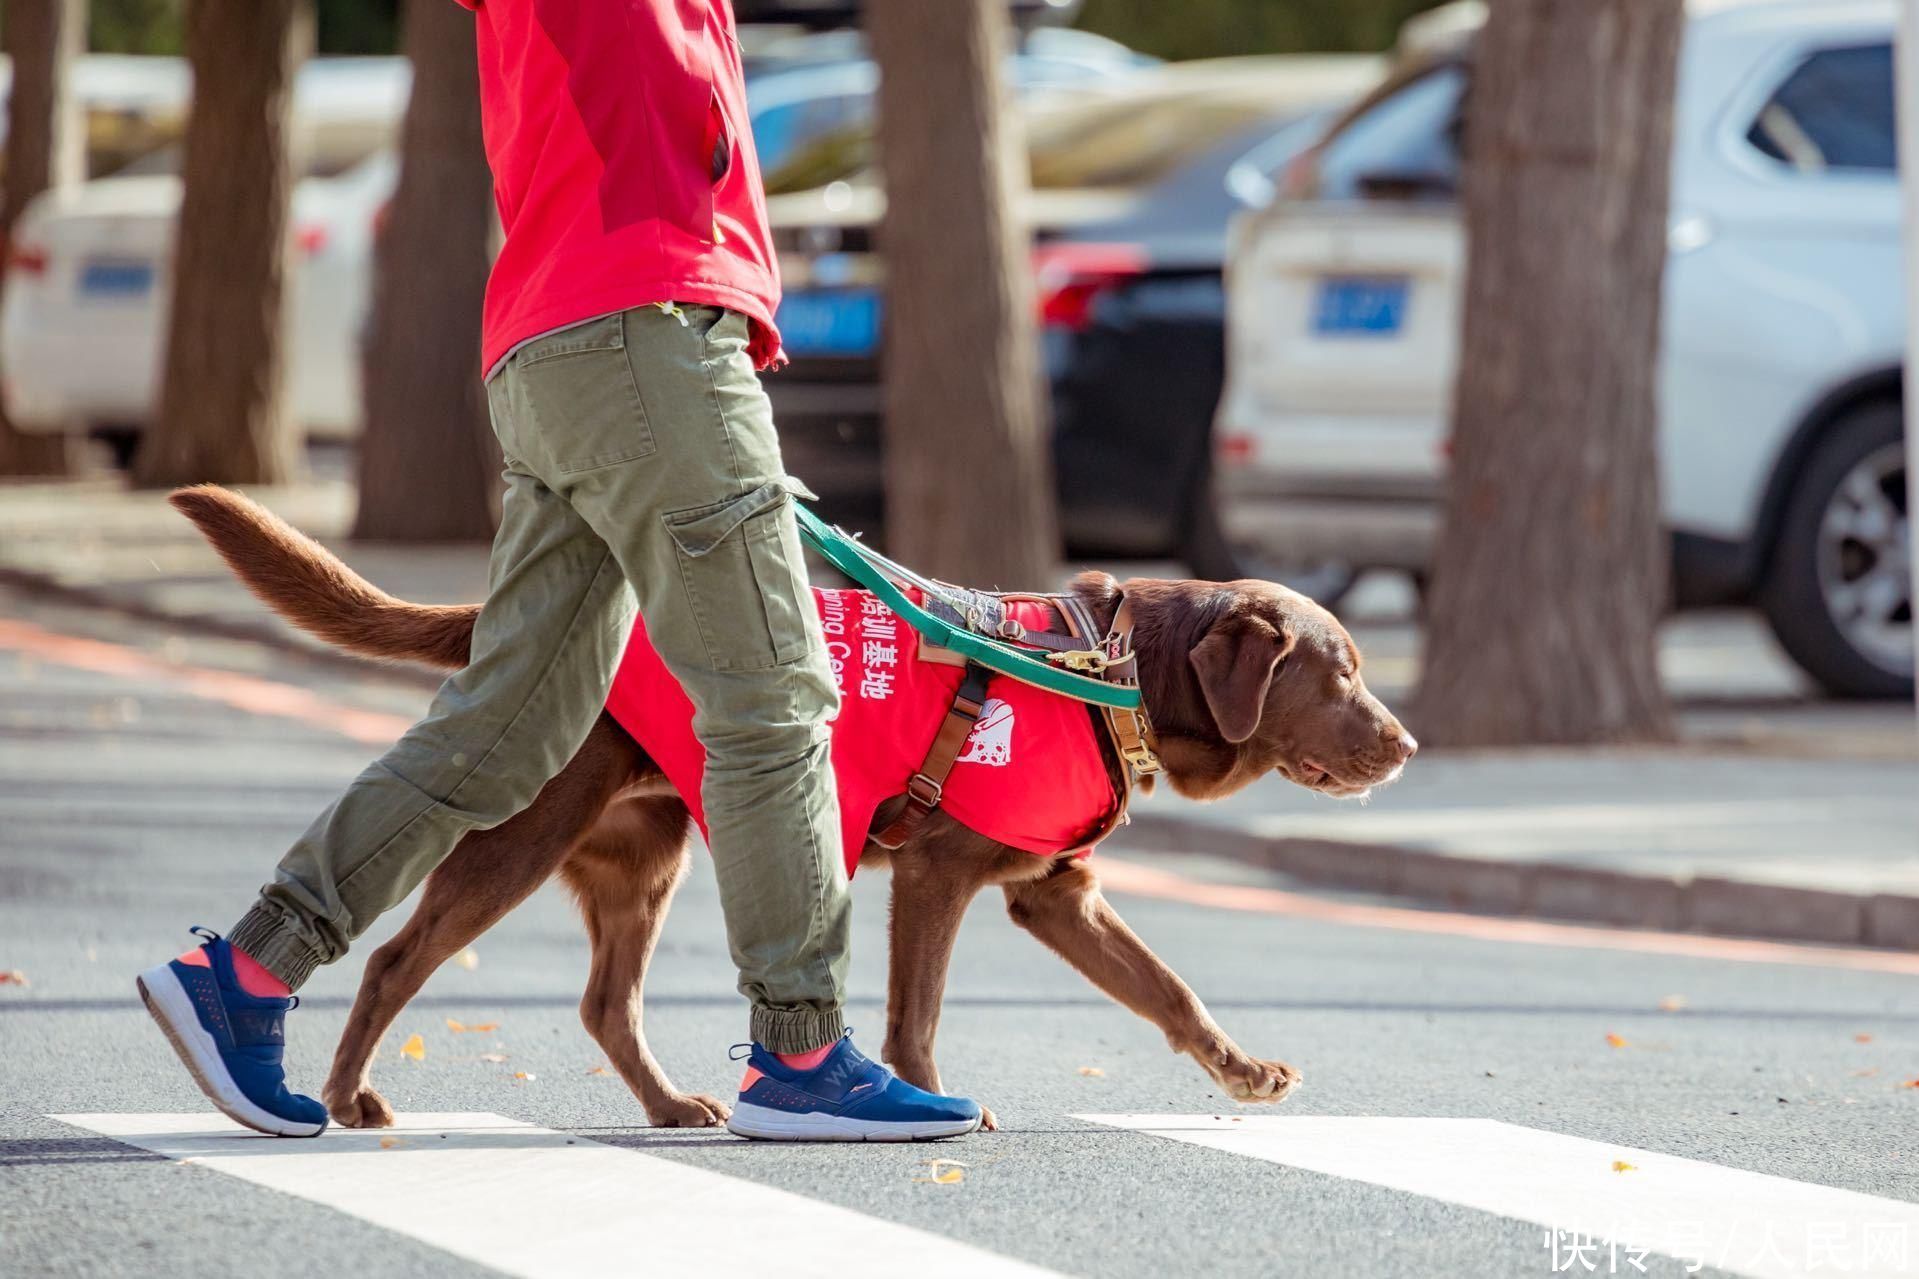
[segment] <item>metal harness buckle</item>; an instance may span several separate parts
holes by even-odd
[[[1074,671],[1098,674],[1115,663],[1103,653],[1096,650],[1070,650],[1048,654],[1050,660],[1057,662]]]
[[[928,809],[933,809],[939,806],[943,792],[942,784],[923,773],[915,773],[907,782],[907,793],[911,800]]]

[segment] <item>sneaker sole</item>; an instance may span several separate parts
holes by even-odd
[[[978,1116],[963,1120],[936,1120],[905,1123],[864,1120],[815,1112],[793,1113],[741,1102],[736,1104],[726,1125],[735,1135],[760,1140],[821,1142],[838,1141],[910,1142],[963,1136],[979,1129],[982,1117]]]
[[[190,997],[167,964],[140,973],[135,982],[145,1006],[202,1092],[222,1113],[243,1126],[268,1135],[287,1137],[310,1137],[319,1135],[328,1125],[324,1119],[316,1125],[287,1120],[265,1111],[242,1093],[224,1065],[213,1037],[201,1024]]]

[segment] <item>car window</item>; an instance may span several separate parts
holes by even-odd
[[[1273,97],[1258,93],[1196,90],[1152,96],[1122,95],[1057,99],[1029,111],[1025,121],[1032,186],[1036,189],[1139,189],[1154,185],[1186,162],[1276,114]],[[766,191],[774,195],[812,189],[837,180],[851,180],[867,170],[873,159],[873,122],[864,116],[787,143],[783,154],[769,160],[757,116],[754,141],[761,149]]]
[[[782,167],[797,151],[825,134],[851,126],[869,127],[873,101],[871,93],[851,93],[800,99],[767,108],[752,115],[752,127],[755,146],[763,171],[773,171]]]
[[[1368,180],[1385,176],[1401,180],[1413,178],[1434,189],[1457,185],[1460,167],[1458,119],[1466,82],[1465,69],[1449,62],[1423,74],[1349,119],[1322,144],[1317,160],[1317,197],[1324,199],[1364,199]]]
[[[1191,92],[1144,99],[1130,96],[1090,99],[1063,110],[1034,114],[1027,123],[1032,186],[1036,189],[1138,189],[1155,184],[1175,168],[1275,114],[1272,100],[1254,94]]]
[[[1747,140],[1760,151],[1800,172],[1821,172],[1834,169],[1892,171],[1896,169],[1896,142],[1893,57],[1890,43],[1823,50],[1807,58],[1777,90],[1750,127]]]

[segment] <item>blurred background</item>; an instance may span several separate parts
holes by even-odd
[[[998,49],[957,81],[1004,127],[961,135],[913,89],[953,55],[955,30],[864,20],[851,0],[735,0],[739,42],[786,293],[778,318],[790,364],[767,379],[791,470],[821,495],[821,511],[928,570],[977,585],[1054,587],[1068,568],[1286,582],[1338,611],[1361,639],[1373,683],[1441,747],[1650,749],[1602,791],[1620,809],[1683,787],[1670,750],[1760,751],[1806,763],[1800,778],[1862,758],[1884,765],[1861,803],[1809,782],[1807,822],[1863,821],[1879,860],[1911,865],[1910,814],[1874,805],[1912,788],[1913,585],[1902,389],[1906,328],[1890,0],[1732,0],[1592,5],[1579,31],[1543,32],[1529,5],[1388,0],[1022,0],[951,6]],[[9,0],[0,401],[0,579],[153,617],[284,640],[160,501],[167,486],[203,480],[245,484],[397,592],[442,600],[481,594],[495,470],[477,367],[478,293],[496,237],[473,100],[471,19],[447,0]],[[1437,758],[1445,784],[1509,806],[1514,758]],[[1651,809],[1610,830],[1605,848],[1693,848]],[[1005,223],[975,269],[933,272],[965,230]],[[1729,860],[1755,843],[1755,820],[1732,817],[1706,842]],[[986,332],[942,329],[975,287],[997,321]],[[1530,756],[1565,771],[1527,783],[1584,796],[1595,784],[1561,757]],[[1483,827],[1412,841],[1453,852],[1501,844]],[[1245,822],[1302,802],[1257,791]],[[1571,827],[1541,844],[1598,856]],[[896,181],[881,158],[905,147],[917,161]]]

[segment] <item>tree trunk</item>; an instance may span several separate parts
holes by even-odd
[[[1657,669],[1657,629],[1668,604],[1669,554],[1657,484],[1655,386],[1666,234],[1672,105],[1682,18],[1682,0],[1495,0],[1476,50],[1465,137],[1465,196],[1470,252],[1460,369],[1454,395],[1450,499],[1435,558],[1418,729],[1421,738],[1464,746],[1659,739],[1670,734],[1670,714]]]
[[[52,187],[85,179],[85,129],[68,83],[72,59],[85,48],[87,0],[6,0],[4,43],[13,67],[8,109],[4,191],[0,196],[0,249],[10,245],[15,224],[31,198]],[[0,405],[0,476],[64,475],[70,468],[68,440],[64,435],[23,434],[13,428]],[[0,289],[10,254],[0,250]]]
[[[884,425],[887,550],[901,560],[936,576],[979,587],[1042,588],[1050,584],[1058,562],[1058,535],[1029,267],[1030,238],[1021,213],[1027,178],[1017,115],[1006,104],[999,73],[1008,38],[1004,0],[890,0],[865,7],[872,49],[883,74],[878,96],[882,159],[888,200],[881,245],[887,270]]]
[[[159,411],[135,461],[135,482],[152,487],[198,482],[267,483],[285,480],[297,469],[300,443],[283,398],[283,308],[290,170],[288,135],[293,72],[312,46],[313,14],[307,0],[188,0],[185,41],[195,86],[184,142],[183,189],[172,275],[172,300]]]
[[[479,361],[481,311],[489,265],[492,187],[481,134],[473,15],[448,0],[408,0],[405,41],[415,74],[401,140],[402,172],[376,251],[374,302],[364,359],[364,429],[359,450],[359,503],[354,538],[413,542],[487,539],[496,526],[499,451],[490,429]]]

